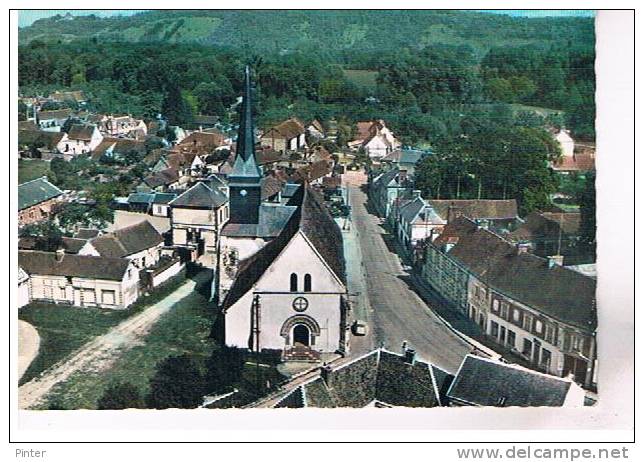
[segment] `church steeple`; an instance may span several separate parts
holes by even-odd
[[[232,170],[228,177],[230,196],[230,222],[235,223],[251,224],[259,222],[259,209],[261,202],[261,184],[262,174],[257,164],[255,156],[255,141],[252,117],[251,85],[250,80],[250,70],[247,65],[245,72],[244,92],[241,110],[236,150],[236,155]]]
[[[254,128],[252,118],[251,86],[250,79],[250,71],[248,66],[246,66],[245,73],[244,91],[238,132],[236,156],[233,168],[230,176],[234,177],[261,178],[261,173],[257,165],[255,155],[255,143]]]

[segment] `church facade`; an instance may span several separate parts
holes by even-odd
[[[323,204],[323,199],[307,185],[302,185],[285,205],[267,205],[261,203],[261,188],[262,174],[256,163],[255,154],[254,131],[252,123],[250,77],[247,69],[244,95],[235,163],[228,179],[230,191],[230,218],[221,233],[218,293],[224,320],[224,336],[226,345],[248,348],[254,351],[271,350],[283,351],[283,359],[298,359],[317,360],[321,353],[346,352],[348,347],[348,320],[349,316],[341,232]]]

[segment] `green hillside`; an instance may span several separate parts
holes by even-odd
[[[537,44],[546,46],[574,41],[594,40],[593,19],[569,17],[562,18],[532,19],[463,11],[274,11],[166,11],[146,12],[126,17],[112,17],[80,16],[72,18],[55,17],[38,20],[28,27],[20,29],[19,37],[22,44],[35,40],[48,41],[70,41],[78,38],[138,42],[163,41],[177,43],[200,42],[235,48],[246,47],[257,52],[286,52],[305,49],[340,57],[344,50],[370,52],[403,48],[418,49],[437,44],[471,46],[480,57],[489,49],[496,46]]]

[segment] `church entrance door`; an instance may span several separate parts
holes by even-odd
[[[299,344],[305,346],[310,346],[310,332],[308,327],[302,324],[297,324],[293,329],[293,344],[295,345]]]

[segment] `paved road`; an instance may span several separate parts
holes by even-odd
[[[391,351],[400,351],[402,342],[407,341],[410,347],[415,348],[419,357],[432,362],[451,373],[455,373],[460,365],[464,356],[472,350],[471,346],[447,327],[428,307],[423,301],[408,285],[406,281],[410,279],[403,269],[398,255],[388,248],[386,241],[390,237],[380,225],[379,218],[369,213],[366,208],[367,196],[360,188],[361,178],[354,174],[347,179],[350,203],[352,207],[352,227],[359,243],[359,251],[347,254],[347,261],[358,255],[362,260],[361,264],[349,261],[348,272],[353,273],[352,268],[360,267],[366,287],[365,292],[353,297],[355,317],[363,316],[367,318],[370,328],[369,340],[352,337],[352,347],[351,356],[356,356],[382,344]],[[360,290],[360,276],[357,282],[349,279],[349,291]]]

